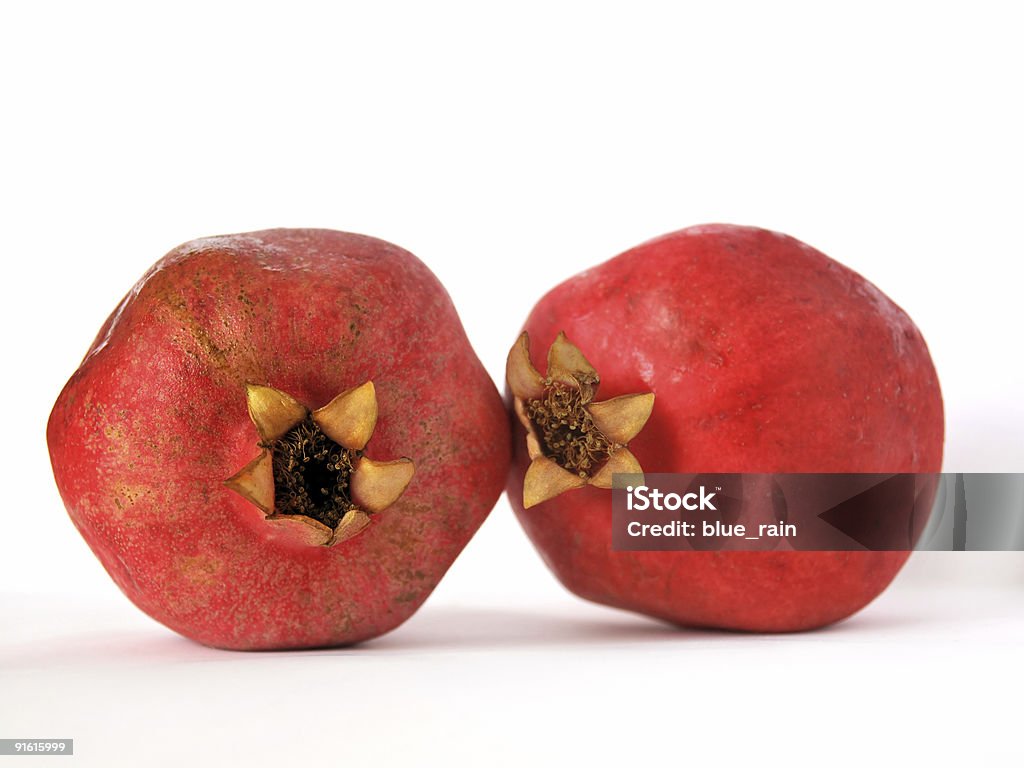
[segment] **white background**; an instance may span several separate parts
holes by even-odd
[[[109,311],[150,264],[183,239],[276,226],[319,226],[372,234],[411,249],[445,282],[484,365],[499,379],[505,354],[533,302],[555,283],[650,237],[703,221],[755,224],[794,234],[865,275],[903,306],[922,328],[940,373],[947,409],[947,471],[1024,471],[1024,367],[1021,363],[1024,137],[1022,25],[1013,3],[901,3],[507,4],[141,4],[39,2],[6,5],[0,13],[0,197],[3,275],[4,524],[0,547],[0,737],[74,737],[77,755],[59,764],[127,764],[209,762],[481,765],[616,760],[838,762],[915,755],[941,762],[980,754],[1010,762],[1022,754],[1003,700],[1016,701],[1024,679],[1024,564],[1019,555],[920,555],[883,598],[854,620],[821,634],[762,638],[683,632],[580,602],[563,593],[521,533],[504,499],[423,610],[402,629],[364,648],[324,653],[241,655],[201,649],[147,620],[123,599],[67,521],[50,473],[43,432],[49,409]]]

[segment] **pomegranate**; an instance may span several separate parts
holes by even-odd
[[[272,230],[191,241],[170,252],[141,279],[112,314],[55,404],[46,431],[54,474],[71,519],[119,587],[140,609],[179,633],[208,645],[234,649],[276,649],[352,644],[381,634],[403,623],[422,604],[491,509],[501,491],[508,464],[508,422],[500,397],[469,345],[451,300],[433,274],[411,254],[379,239],[327,230]]]
[[[908,316],[868,281],[800,241],[762,229],[723,224],[689,228],[648,242],[554,287],[534,308],[508,358],[507,378],[518,420],[508,493],[519,520],[551,569],[567,588],[584,598],[683,624],[756,631],[791,631],[818,627],[843,619],[866,605],[888,585],[909,555],[906,551],[638,551],[612,551],[610,475],[615,472],[737,473],[903,473],[940,471],[943,441],[943,410],[938,380],[924,340]],[[545,376],[531,358],[532,349],[550,348]]]

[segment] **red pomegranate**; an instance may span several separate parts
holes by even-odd
[[[454,307],[434,275],[414,256],[394,245],[365,236],[322,230],[274,230],[191,241],[173,250],[145,275],[111,315],[53,409],[46,431],[55,478],[71,518],[117,584],[139,608],[181,634],[206,644],[235,650],[331,646],[367,640],[398,626],[422,604],[491,509],[501,491],[508,465],[508,421],[498,393],[470,347]]]
[[[937,376],[923,338],[909,317],[867,280],[796,239],[763,229],[724,225],[688,228],[646,243],[564,282],[538,301],[509,357],[508,382],[519,418],[508,494],[518,517],[547,564],[567,588],[581,597],[683,624],[756,631],[790,631],[818,627],[845,618],[866,605],[886,587],[909,556],[906,551],[799,552],[795,551],[612,551],[610,474],[617,472],[732,473],[893,473],[938,472],[942,459],[943,409]],[[545,375],[535,352],[550,348]]]

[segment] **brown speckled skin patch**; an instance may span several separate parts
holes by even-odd
[[[122,590],[143,610],[176,631],[205,644],[236,650],[334,646],[359,642],[393,629],[416,611],[485,518],[500,493],[508,467],[508,418],[497,391],[473,352],[449,297],[432,273],[409,252],[374,238],[323,230],[274,230],[191,241],[170,252],[141,279],[107,322],[53,408],[47,432],[55,478],[72,520]],[[372,458],[410,457],[416,474],[403,496],[359,535],[334,547],[310,545],[288,527],[269,524],[261,511],[223,484],[257,452],[257,437],[246,409],[246,382],[266,384],[288,392],[312,409],[324,405],[342,390],[373,380],[381,413],[367,455]]]

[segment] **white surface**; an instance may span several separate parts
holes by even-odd
[[[928,339],[942,381],[948,421],[947,471],[1024,471],[1024,356],[1020,355],[1024,123],[1019,10],[1013,3],[811,3],[597,4],[515,3],[214,4],[182,1],[161,8],[130,3],[6,3],[0,11],[0,210],[3,214],[4,439],[0,444],[5,507],[0,566],[3,589],[41,591],[39,602],[4,596],[0,624],[0,736],[74,736],[80,764],[115,764],[119,739],[131,755],[148,737],[169,764],[213,762],[233,750],[270,761],[292,746],[307,755],[353,754],[395,764],[421,762],[428,746],[438,763],[486,764],[532,752],[551,761],[583,752],[597,763],[631,756],[668,759],[827,757],[929,754],[942,764],[1017,734],[1006,720],[1021,687],[1019,595],[1024,576],[1022,557],[919,558],[871,613],[839,630],[788,639],[674,633],[573,601],[549,577],[502,501],[425,609],[408,627],[364,651],[249,657],[202,651],[152,625],[123,601],[66,519],[50,475],[43,431],[49,409],[106,316],[146,267],[177,243],[197,236],[277,226],[323,226],[375,235],[408,247],[432,267],[450,291],[477,352],[495,377],[530,305],[555,283],[649,237],[707,220],[754,224],[789,232],[863,273],[909,311]],[[952,599],[949,584],[998,585]],[[644,722],[657,724],[648,747],[639,742]]]
[[[249,655],[209,650],[180,638],[147,620],[124,603],[3,596],[0,611],[24,617],[0,642],[4,691],[0,720],[10,733],[75,739],[75,764],[91,766],[213,764],[280,765],[703,765],[1021,765],[1024,753],[1019,737],[1019,693],[1024,685],[1024,593],[895,589],[847,623],[817,633],[765,637],[681,630],[573,600],[432,601],[403,627],[359,649]],[[61,766],[71,761],[56,757],[42,759]]]

